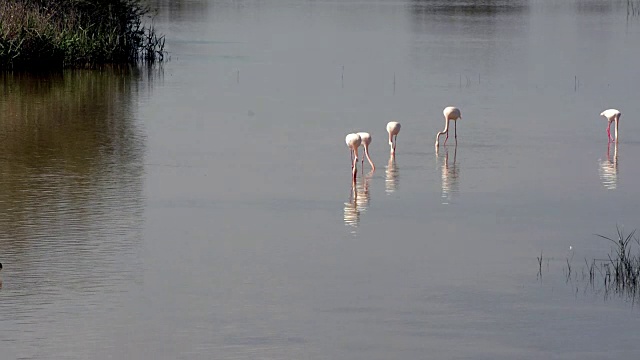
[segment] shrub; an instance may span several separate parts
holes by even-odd
[[[141,4],[140,0],[64,0],[53,2],[42,0],[17,0],[0,2],[0,68],[9,69],[23,68],[31,69],[75,67],[94,67],[101,64],[134,63],[141,61],[152,62],[164,60],[164,37],[157,34],[153,26],[145,26],[142,21],[149,13],[149,9]]]

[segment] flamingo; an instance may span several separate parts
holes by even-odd
[[[364,153],[366,156],[372,168],[372,171],[375,170],[375,166],[370,158],[368,148],[372,140],[372,138],[370,134],[366,132],[358,132],[357,135],[359,135],[362,141],[362,144],[364,148]],[[362,167],[364,163],[364,156],[362,159]]]
[[[457,145],[457,120],[461,118],[461,112],[457,107],[449,106],[442,110],[445,118],[445,126],[444,130],[438,133],[436,139],[435,146],[438,147],[439,145],[439,136],[446,133],[446,138],[443,146],[445,145],[448,139],[449,133],[448,135],[449,127],[449,121],[452,120],[454,121],[454,136],[456,140]]]
[[[352,171],[353,179],[355,180],[357,172],[358,149],[362,142],[361,136],[355,133],[351,133],[346,136],[345,141],[347,145],[350,149]]]
[[[2,279],[0,275],[0,288],[2,288]],[[0,272],[2,269],[2,265],[0,262]]]
[[[397,136],[400,131],[401,127],[401,123],[394,121],[388,123],[386,128],[388,133],[389,133],[389,144],[391,148],[391,154],[395,154],[395,151],[397,143]],[[392,138],[395,136],[395,140],[394,142]]]
[[[606,117],[608,120],[607,132],[609,141],[613,141],[613,137],[612,139],[610,132],[610,127],[613,121],[615,121],[615,141],[618,142],[618,128],[619,120],[621,116],[621,112],[619,110],[615,109],[608,109],[604,111],[599,115]]]

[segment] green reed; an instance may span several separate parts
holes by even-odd
[[[114,64],[163,61],[164,55],[164,36],[158,35],[153,26],[148,26],[143,23],[150,13],[149,8],[143,5],[140,0],[62,0],[53,2],[44,0],[17,0],[0,2],[0,69],[32,69],[79,68],[95,67],[104,64]]]

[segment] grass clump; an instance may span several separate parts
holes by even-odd
[[[612,238],[602,235],[596,234],[596,236],[611,242],[613,246],[610,252],[606,256],[606,258],[594,258],[589,261],[585,258],[585,263],[583,267],[581,280],[586,282],[588,286],[585,290],[590,289],[598,293],[603,293],[606,299],[613,294],[631,299],[634,303],[640,295],[640,239],[636,235],[636,229],[625,235],[621,229],[617,228],[616,236]],[[571,259],[567,258],[566,271],[567,281],[580,281],[579,272],[572,272]]]
[[[635,244],[640,246],[640,239],[635,235],[636,229],[626,235],[618,228],[617,231],[617,237],[614,239],[601,235],[597,236],[610,241],[614,244],[613,252],[608,255],[608,260],[603,260],[601,273],[604,277],[605,286],[607,291],[613,291],[617,293],[625,293],[635,298],[637,296],[640,285],[640,249],[633,246]],[[591,282],[594,283],[594,276],[591,276]]]
[[[149,13],[149,9],[138,0],[62,0],[53,2],[45,0],[17,0],[0,2],[0,69],[42,69],[95,67],[104,64],[136,63],[142,61],[151,63],[164,60],[164,37],[157,34],[153,26],[145,26],[142,21]]]
[[[627,16],[640,16],[640,1],[636,0],[627,0]]]

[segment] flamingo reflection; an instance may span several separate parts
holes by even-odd
[[[369,183],[373,175],[373,170],[363,177],[362,182],[356,182],[356,193],[357,195],[356,202],[362,213],[367,210],[370,200]]]
[[[353,228],[351,233],[355,234],[360,222],[361,213],[366,212],[370,200],[369,183],[374,171],[371,171],[370,173],[363,177],[362,182],[358,184],[357,180],[352,181],[350,194],[348,202],[344,203],[344,224]]]
[[[614,190],[617,188],[618,166],[618,143],[609,141],[607,145],[606,159],[599,159],[599,173],[601,181],[605,188],[609,190]],[[613,147],[613,157],[611,157],[611,150],[612,145]]]
[[[453,160],[451,166],[449,163],[449,149],[445,148],[444,158],[441,167],[441,192],[442,204],[449,204],[453,195],[459,192],[459,170],[456,163],[457,145],[453,146]],[[439,160],[438,150],[436,147],[436,159]]]
[[[358,208],[357,201],[356,179],[353,178],[348,202],[344,203],[344,214],[343,216],[345,225],[353,228],[351,232],[355,235],[355,233],[360,221],[360,212]]]
[[[385,172],[386,177],[385,178],[385,190],[388,195],[396,191],[398,188],[399,173],[394,154],[392,153],[389,158],[387,166]]]

